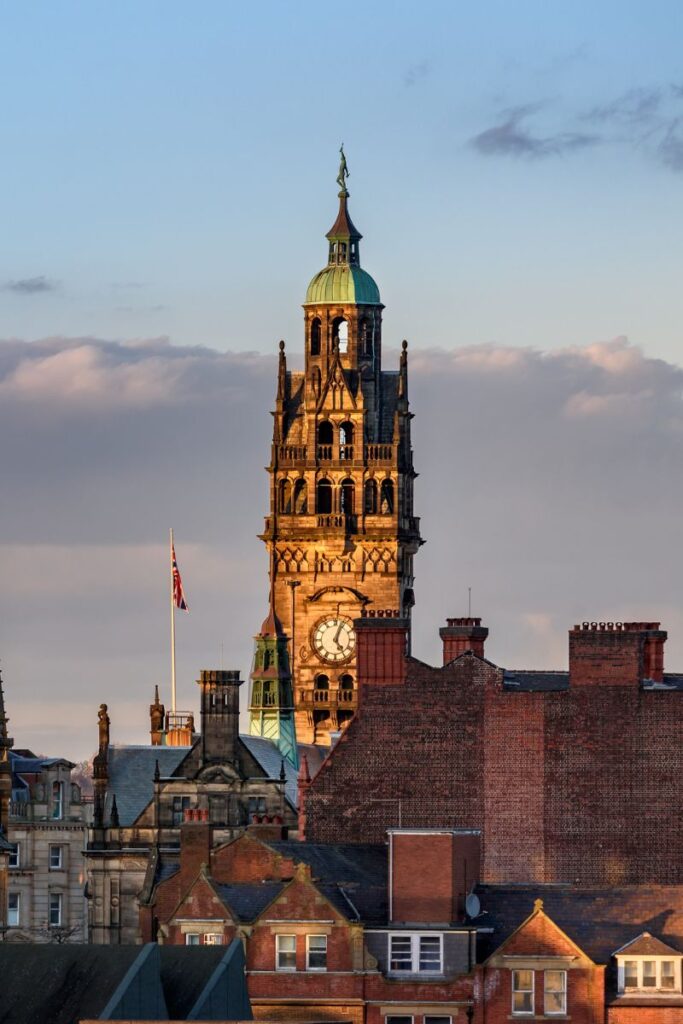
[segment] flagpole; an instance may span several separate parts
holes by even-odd
[[[171,527],[170,532],[170,557],[171,573],[170,596],[171,618],[171,711],[175,715],[176,707],[176,661],[175,638],[175,611],[174,588],[173,561],[173,551],[174,545],[173,530]]]

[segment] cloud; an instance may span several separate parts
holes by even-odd
[[[4,290],[23,295],[31,295],[55,291],[59,289],[59,282],[49,279],[43,275],[33,277],[13,280],[8,281],[4,286]]]
[[[600,140],[597,135],[578,132],[562,132],[544,136],[532,134],[524,123],[538,107],[528,105],[506,110],[497,124],[477,134],[470,140],[470,144],[480,153],[487,156],[503,155],[536,159],[562,155],[597,144]]]
[[[193,708],[199,668],[223,664],[249,674],[254,633],[264,616],[268,590],[266,550],[256,536],[269,509],[266,464],[269,459],[277,357],[170,345],[165,337],[121,341],[54,337],[31,342],[0,341],[0,472],[2,476],[0,643],[6,699],[17,744],[77,758],[93,753],[98,703],[109,702],[117,741],[143,741],[153,685],[168,686],[167,536],[171,524],[191,611],[177,623],[180,697]],[[566,629],[577,620],[661,619],[669,634],[666,657],[670,670],[683,670],[683,612],[680,607],[683,549],[680,543],[680,509],[683,505],[683,370],[619,339],[547,352],[495,345],[409,350],[409,371],[415,468],[415,508],[427,542],[415,558],[416,594],[414,650],[424,660],[438,661],[438,628],[447,615],[464,614],[471,585],[474,614],[482,614],[491,631],[487,650],[493,661],[516,668],[566,666]],[[90,709],[53,721],[54,705]],[[398,353],[387,352],[384,367],[395,368]]]
[[[650,125],[658,115],[664,98],[664,89],[660,87],[637,87],[627,91],[609,102],[596,106],[583,115],[585,119],[605,123],[635,126]]]

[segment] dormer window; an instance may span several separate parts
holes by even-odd
[[[644,933],[615,952],[618,969],[618,990],[621,995],[644,994],[680,994],[682,990],[682,974],[683,954],[648,933]]]

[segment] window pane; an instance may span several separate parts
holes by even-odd
[[[624,988],[635,988],[638,984],[638,965],[637,961],[631,960],[626,960],[624,966]]]
[[[532,1014],[534,1010],[534,996],[533,992],[534,982],[534,972],[530,970],[517,970],[512,972],[512,1009],[513,1013],[524,1014]]]
[[[425,1015],[424,1020],[424,1024],[451,1024],[452,1020],[451,1016],[431,1016]]]
[[[513,1013],[533,1013],[533,997],[532,993],[524,992],[513,992]]]
[[[20,844],[16,843],[11,845],[11,849],[9,855],[9,859],[8,866],[11,868],[18,868],[20,865],[20,850],[19,845]]]
[[[398,936],[392,935],[390,938],[390,970],[395,971],[411,971],[412,965],[411,936]]]
[[[57,926],[61,925],[61,916],[62,896],[58,893],[51,893],[49,899],[49,922],[50,926]]]
[[[419,940],[419,967],[420,971],[441,971],[441,941],[439,936],[421,936]]]
[[[643,987],[656,987],[656,965],[654,961],[643,961]]]
[[[327,935],[311,935],[307,937],[308,957],[308,965],[309,969],[325,969],[327,966]]]
[[[19,893],[8,893],[8,926],[19,926]]]
[[[219,945],[223,944],[223,937],[221,933],[206,933],[204,936],[204,945]]]
[[[401,1016],[398,1015],[394,1016],[387,1016],[385,1019],[386,1024],[412,1024],[413,1020],[413,1016]]]
[[[50,868],[54,869],[58,869],[62,867],[62,848],[59,846],[50,846]]]
[[[675,966],[673,961],[662,961],[660,966],[661,970],[661,988],[672,990],[675,986]]]
[[[296,936],[290,935],[279,935],[276,937],[277,945],[277,969],[296,970]]]
[[[549,970],[544,972],[544,1005],[546,1014],[564,1014],[566,1011],[566,972],[562,971]]]

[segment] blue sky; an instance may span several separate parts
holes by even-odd
[[[300,304],[307,281],[324,261],[323,235],[334,218],[337,148],[344,139],[351,171],[352,214],[364,235],[362,261],[378,280],[386,304],[387,337],[425,347],[487,343],[555,347],[586,344],[625,335],[654,355],[680,361],[683,153],[683,61],[680,50],[683,10],[678,3],[354,3],[337,4],[127,2],[0,4],[3,241],[0,258],[0,313],[3,335],[27,339],[56,334],[118,338],[168,336],[173,343],[270,352],[280,336],[300,345]]]

